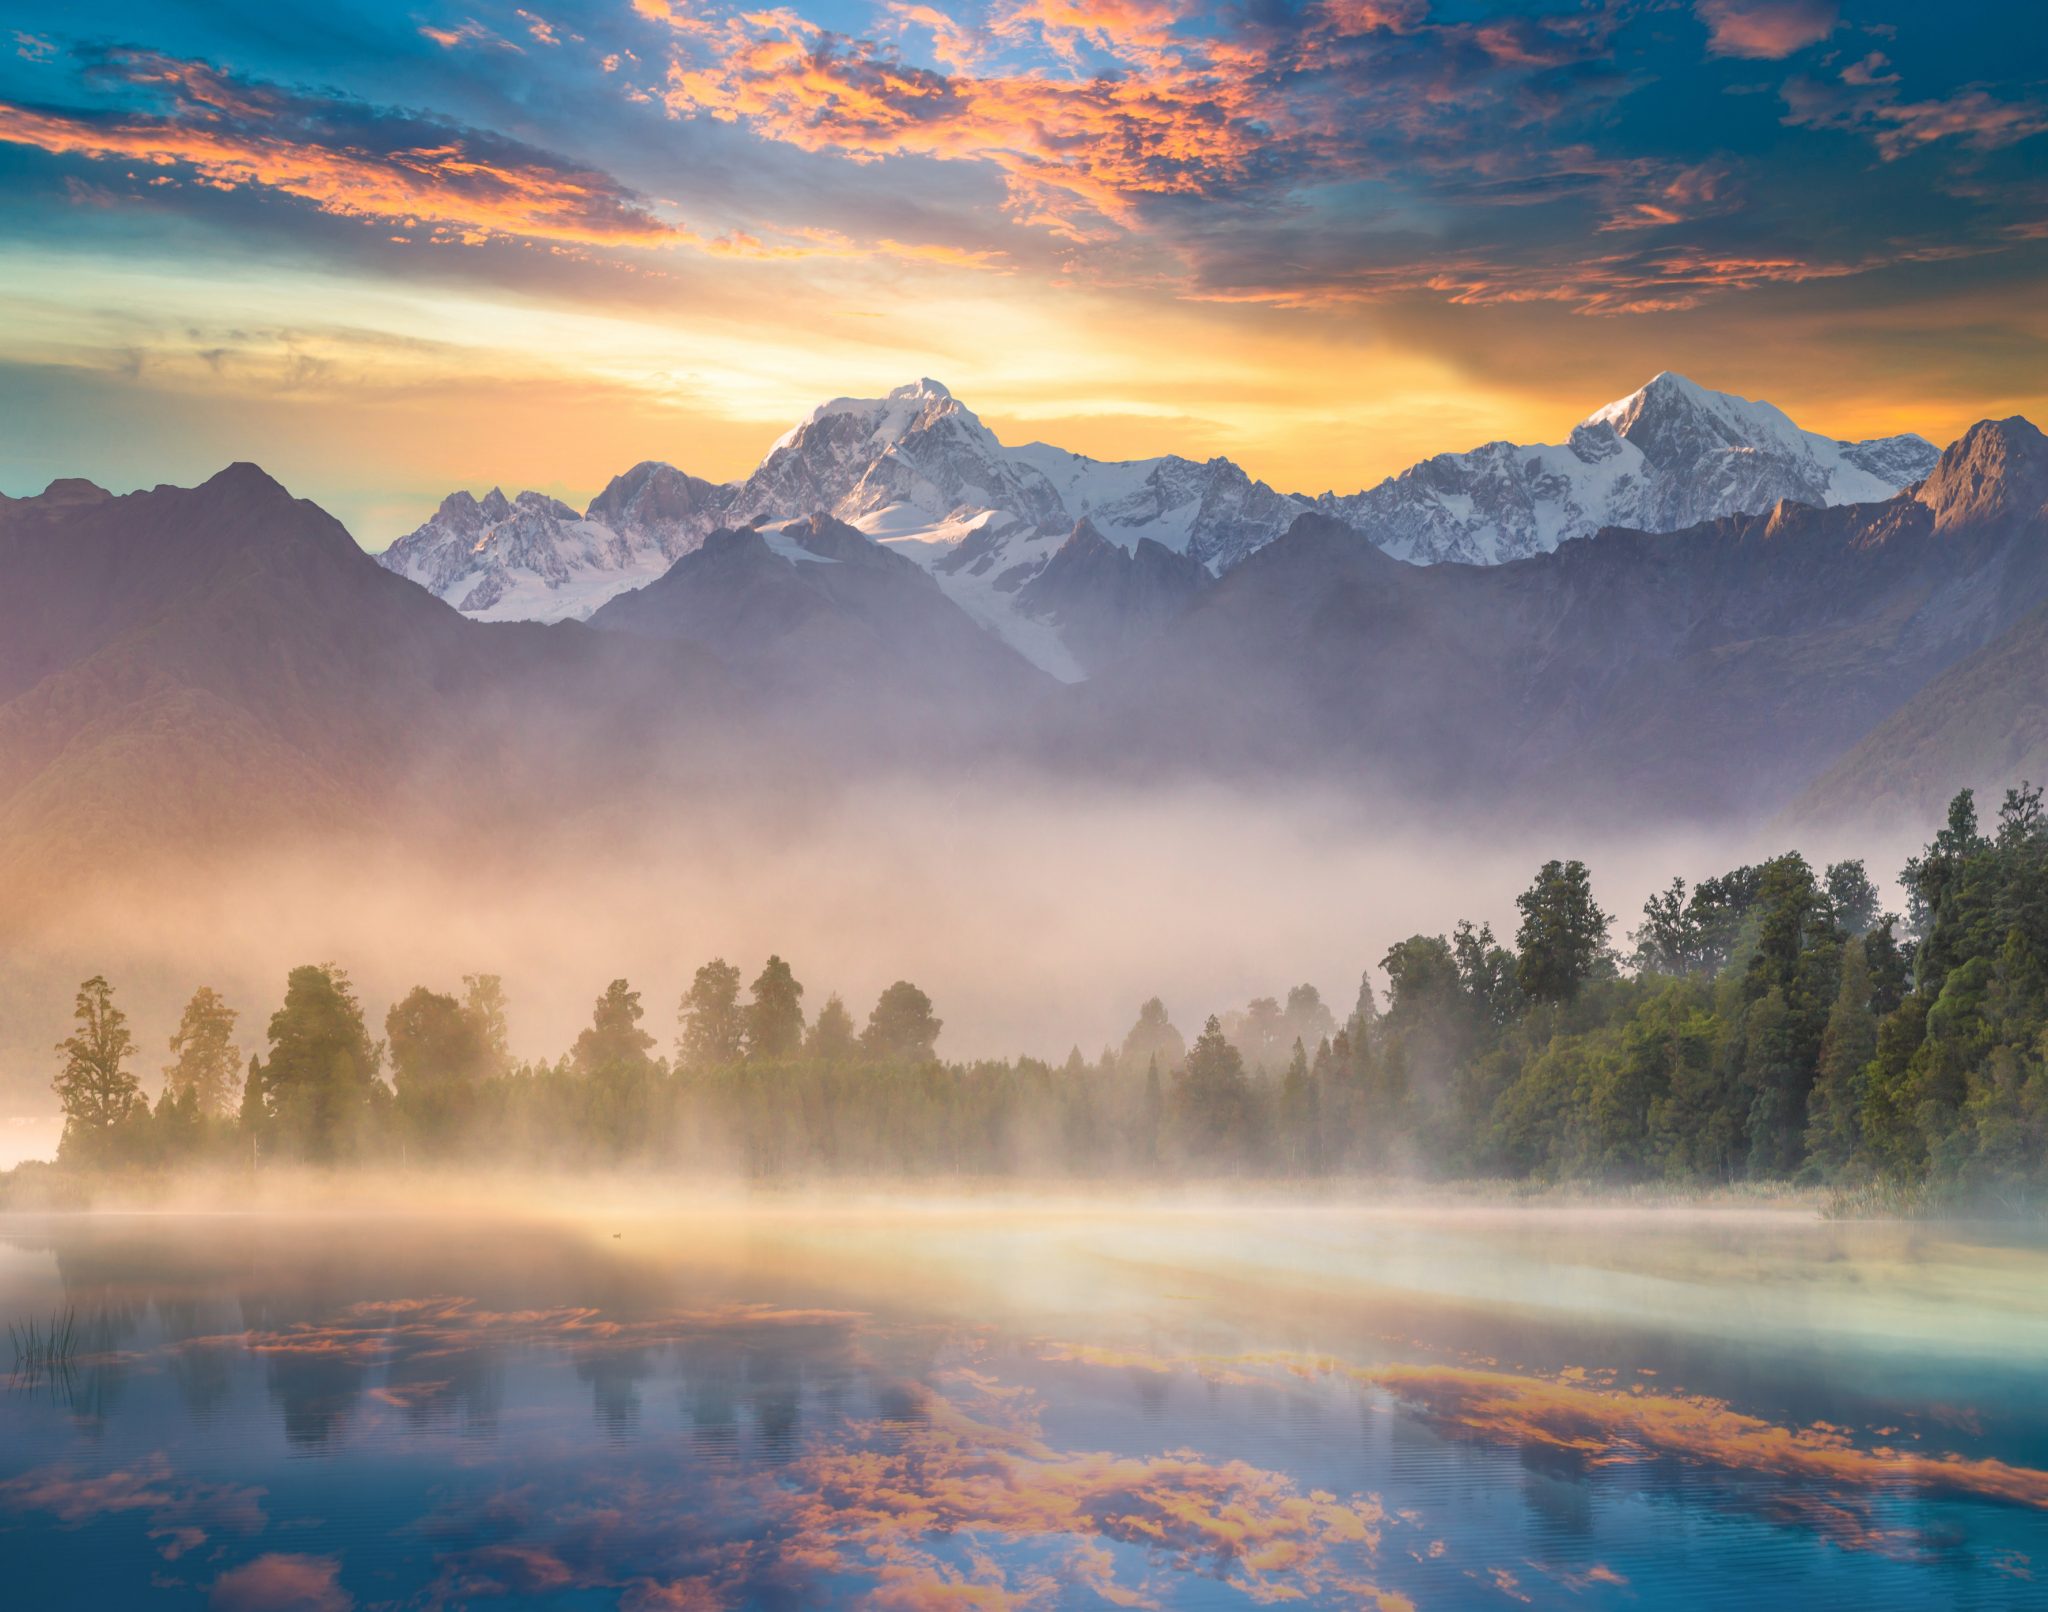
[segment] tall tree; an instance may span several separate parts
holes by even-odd
[[[1172,1024],[1163,1001],[1156,995],[1140,1006],[1137,1019],[1123,1041],[1119,1056],[1120,1066],[1134,1072],[1155,1064],[1166,1069],[1176,1068],[1185,1056],[1186,1044],[1181,1032]]]
[[[415,1135],[431,1149],[449,1147],[472,1118],[479,1089],[496,1072],[490,1029],[465,1002],[418,986],[389,1010],[385,1025],[399,1110]]]
[[[1453,933],[1452,948],[1462,985],[1478,1019],[1490,1028],[1504,1027],[1523,1010],[1522,992],[1517,981],[1517,958],[1497,944],[1489,923],[1475,927],[1469,920],[1461,920]]]
[[[510,1074],[512,1067],[506,997],[501,977],[495,974],[463,975],[464,1005],[481,1035],[488,1060],[489,1073],[495,1077]]]
[[[164,1068],[164,1092],[178,1099],[190,1092],[198,1114],[209,1117],[223,1117],[232,1112],[238,1098],[242,1064],[241,1049],[232,1041],[237,1015],[212,988],[202,987],[189,1000],[169,1045],[174,1061]]]
[[[741,975],[738,968],[718,958],[700,966],[679,1007],[678,1063],[683,1067],[701,1073],[737,1065],[745,1049],[746,1018],[739,1002]]]
[[[1880,901],[1877,889],[1868,876],[1864,862],[1858,858],[1829,865],[1825,871],[1824,882],[1831,916],[1837,928],[1846,936],[1862,936],[1878,922]]]
[[[64,1153],[91,1158],[102,1155],[115,1128],[132,1117],[143,1103],[138,1080],[125,1066],[136,1047],[124,1013],[114,1002],[112,989],[104,977],[96,975],[81,984],[75,996],[74,1019],[78,1028],[56,1048],[65,1058],[52,1084],[62,1106],[66,1123],[61,1146]]]
[[[1304,1044],[1297,1038],[1280,1088],[1280,1124],[1287,1165],[1296,1174],[1314,1173],[1320,1161],[1317,1089]]]
[[[752,1000],[744,1011],[745,1052],[751,1061],[777,1061],[792,1058],[799,1052],[805,1034],[801,1000],[805,989],[795,978],[789,965],[778,955],[771,955],[751,988]]]
[[[586,1078],[641,1074],[652,1070],[653,1061],[649,1055],[655,1038],[639,1027],[644,1014],[640,993],[630,988],[627,979],[614,979],[594,1004],[592,1024],[578,1035],[571,1056],[575,1069]]]
[[[1365,970],[1361,975],[1357,997],[1351,1014],[1339,1034],[1346,1035],[1355,1043],[1368,1033],[1378,1018],[1378,1010],[1370,970]]]
[[[909,982],[899,980],[888,987],[880,996],[861,1038],[864,1049],[872,1056],[887,1062],[922,1063],[931,1060],[943,1022],[933,1015],[930,997]]]
[[[829,995],[805,1040],[804,1049],[806,1056],[818,1062],[828,1065],[844,1063],[852,1057],[858,1045],[854,1022],[841,997],[834,993]]]
[[[1301,1042],[1305,1048],[1313,1047],[1336,1031],[1337,1025],[1334,1016],[1313,984],[1304,983],[1291,988],[1288,992],[1284,1011],[1285,1031]]]
[[[1524,994],[1538,1003],[1571,1001],[1605,964],[1609,918],[1593,898],[1588,871],[1582,861],[1549,861],[1539,871],[1531,887],[1516,899],[1523,918],[1517,933],[1516,980]]]
[[[1192,1160],[1210,1163],[1245,1163],[1255,1156],[1262,1138],[1254,1093],[1240,1054],[1225,1035],[1220,1020],[1212,1015],[1191,1047],[1175,1092],[1176,1121],[1183,1148]]]
[[[1814,1085],[1809,1098],[1807,1141],[1808,1154],[1829,1173],[1843,1172],[1862,1151],[1862,1114],[1867,1100],[1866,1072],[1877,1052],[1877,1016],[1872,1007],[1874,988],[1864,938],[1853,938],[1843,946],[1839,991],[1825,1027]]]
[[[317,1161],[349,1155],[363,1147],[382,1087],[379,1077],[383,1048],[371,1039],[347,973],[330,964],[299,966],[289,972],[284,1003],[268,1023],[270,1053],[262,1068],[267,1115],[277,1141],[285,1150]]]

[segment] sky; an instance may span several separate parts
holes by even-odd
[[[1851,437],[1913,428],[1942,443],[1982,416],[2048,415],[2048,53],[2036,1],[1940,6],[1848,0],[1625,0],[1494,5],[1433,0],[1253,0],[1209,8],[1170,0],[824,0],[748,11],[694,0],[324,0],[14,0],[0,28],[0,488],[16,496],[72,474],[124,491],[254,458],[376,548],[421,521],[450,488],[533,487],[582,503],[613,474],[651,457],[718,480],[741,474],[819,401],[936,377],[1009,441],[1044,439],[1106,458],[1226,454],[1285,491],[1355,490],[1426,455],[1498,438],[1560,441],[1572,422],[1665,369],[1782,406],[1808,427]]]

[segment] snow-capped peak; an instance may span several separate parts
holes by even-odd
[[[1684,458],[1711,442],[1738,449],[1799,452],[1807,439],[1826,441],[1802,430],[1777,406],[1709,389],[1675,372],[1663,371],[1638,390],[1594,412],[1582,423],[1587,426],[1610,425],[1622,438],[1635,442],[1653,462],[1663,462],[1667,457]]]
[[[1585,417],[1561,446],[1491,443],[1466,453],[1438,455],[1360,495],[1320,500],[1324,511],[1355,526],[1388,552],[1421,563],[1451,560],[1490,564],[1543,551],[1611,525],[1665,533],[1735,513],[1761,513],[1785,499],[1816,505],[1882,500],[1926,474],[1937,456],[1932,444],[1913,436],[1845,443],[1800,428],[1777,406],[1710,389],[1667,370],[1641,388]]]
[[[1775,406],[1712,390],[1670,371],[1587,416],[1561,446],[1490,443],[1465,453],[1439,454],[1365,492],[1312,499],[1271,489],[1225,458],[1102,461],[1042,443],[1008,446],[941,383],[926,376],[871,398],[837,398],[818,406],[781,437],[746,478],[716,487],[660,463],[641,464],[615,480],[582,516],[541,493],[450,495],[432,521],[387,550],[385,562],[473,615],[586,616],[595,605],[658,574],[716,527],[790,521],[823,512],[918,559],[961,608],[1051,675],[1070,680],[1084,674],[1062,624],[1083,619],[1071,600],[1034,614],[1027,589],[1083,520],[1107,544],[1132,553],[1145,538],[1213,575],[1227,570],[1284,532],[1302,512],[1319,509],[1401,559],[1490,563],[1542,552],[1611,524],[1664,533],[1730,514],[1767,511],[1786,498],[1816,505],[1882,499],[1927,475],[1938,455],[1918,436],[1845,443],[1803,430]]]
[[[957,411],[978,428],[980,423],[971,413],[958,405],[947,387],[928,377],[893,388],[881,399],[839,397],[821,404],[772,443],[763,465],[798,442],[809,430],[835,417],[850,417],[868,422],[872,440],[886,444],[892,442],[929,415]]]

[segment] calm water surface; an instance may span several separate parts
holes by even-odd
[[[1819,1223],[1791,1216],[1239,1208],[1218,1210],[778,1203],[629,1214],[0,1217],[0,1319],[78,1315],[82,1343],[59,1370],[19,1369],[0,1397],[0,1603],[21,1608],[183,1606],[238,1612],[436,1607],[1218,1607],[2037,1608],[2048,1606],[2048,1249],[2013,1235]]]

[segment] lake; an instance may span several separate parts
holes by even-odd
[[[2018,1233],[1823,1220],[1787,1210],[1698,1211],[769,1197],[662,1208],[0,1216],[0,1316],[17,1326],[71,1312],[76,1339],[64,1360],[18,1362],[0,1404],[0,1584],[11,1607],[208,1607],[224,1612],[515,1605],[636,1609],[1357,1606],[1385,1608],[2038,1608],[2048,1604],[2048,1246]]]

